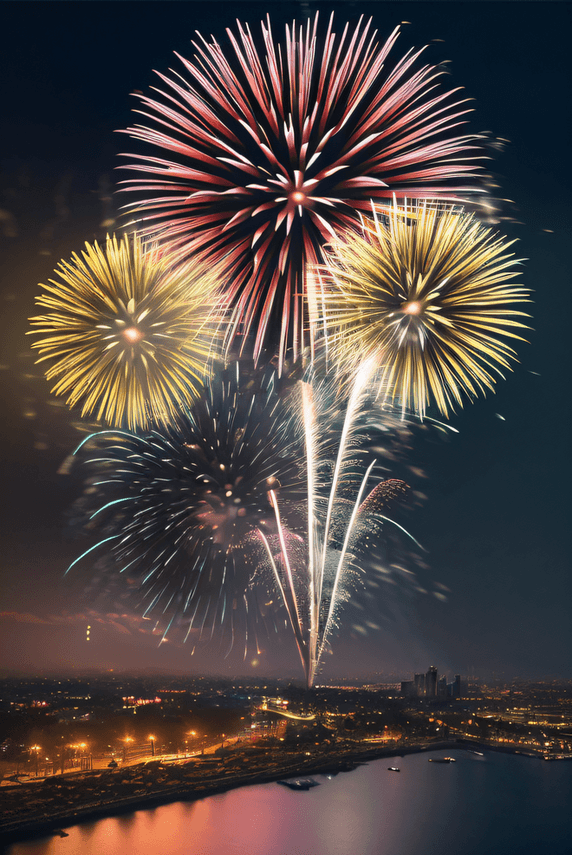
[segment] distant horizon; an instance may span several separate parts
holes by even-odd
[[[2,668],[0,672],[0,680],[24,678],[51,679],[79,679],[91,677],[119,676],[123,677],[140,678],[144,677],[201,679],[230,682],[243,681],[263,681],[305,685],[303,678],[295,675],[281,676],[266,674],[245,674],[230,675],[222,673],[207,673],[152,667],[141,669],[103,669],[94,667],[64,671],[55,667],[51,669],[44,669],[40,672],[31,670]],[[366,684],[370,682],[385,682],[395,683],[405,681],[408,675],[425,672],[413,671],[405,672],[401,671],[375,671],[357,676],[331,676],[322,680],[318,677],[313,688],[335,686],[336,682],[350,684]],[[497,681],[547,682],[551,681],[572,682],[572,676],[550,673],[541,676],[516,674],[508,675],[504,672],[492,671],[481,674],[469,674],[457,671],[463,679],[473,681]],[[451,669],[442,670],[437,667],[438,673],[442,675],[454,674]]]

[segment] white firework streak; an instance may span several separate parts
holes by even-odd
[[[323,426],[320,421],[314,386],[308,382],[300,381],[302,422],[305,450],[305,463],[307,484],[306,521],[306,557],[304,570],[296,568],[288,545],[290,532],[282,520],[275,491],[269,493],[274,510],[278,537],[277,558],[266,536],[259,530],[258,535],[264,545],[296,642],[305,673],[308,687],[312,686],[323,654],[335,623],[335,613],[343,598],[345,576],[350,563],[351,544],[357,533],[357,521],[369,478],[376,463],[375,458],[370,462],[359,483],[344,530],[341,548],[336,549],[334,541],[339,542],[339,536],[334,538],[333,514],[341,498],[339,491],[343,473],[355,451],[358,421],[375,367],[369,360],[356,372],[348,401],[325,508],[320,512],[318,473]],[[384,515],[377,515],[379,519],[393,524],[406,533],[402,527]],[[333,551],[336,555],[333,577],[329,569]]]

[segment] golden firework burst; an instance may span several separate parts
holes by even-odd
[[[362,234],[348,233],[331,248],[326,265],[325,320],[335,360],[346,369],[375,354],[385,397],[400,401],[402,409],[412,409],[422,417],[432,399],[444,415],[463,403],[462,393],[472,397],[494,387],[495,380],[517,355],[504,338],[524,340],[518,331],[529,328],[517,319],[529,316],[513,307],[529,300],[529,290],[512,282],[520,263],[509,250],[513,242],[500,237],[464,210],[427,202],[407,204],[375,210],[373,219],[365,222]]]
[[[55,271],[58,277],[42,287],[45,291],[35,301],[50,313],[31,318],[32,334],[44,335],[32,345],[41,355],[38,362],[48,361],[47,379],[57,381],[52,391],[65,397],[69,407],[81,406],[81,415],[132,429],[172,418],[182,404],[188,404],[199,394],[217,343],[224,309],[216,269],[197,259],[179,265],[158,246],[145,247],[137,236],[113,237],[102,247],[96,242],[79,255],[74,253],[70,261],[61,261]]]

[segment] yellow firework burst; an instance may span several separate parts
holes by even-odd
[[[528,301],[529,290],[512,282],[520,263],[508,249],[514,243],[500,237],[461,209],[428,203],[414,204],[374,211],[374,219],[365,223],[362,234],[349,233],[330,250],[326,269],[325,312],[326,326],[336,360],[347,369],[373,354],[380,367],[382,389],[405,409],[414,409],[422,418],[431,399],[445,416],[463,401],[463,393],[471,397],[494,387],[495,380],[517,355],[504,338],[523,340],[519,332],[528,327],[515,318],[529,317],[513,306]]]
[[[154,420],[169,420],[182,405],[190,403],[202,389],[214,343],[218,341],[223,307],[216,270],[197,260],[178,265],[158,247],[145,248],[138,236],[109,237],[104,246],[86,244],[86,250],[59,264],[55,272],[59,278],[42,287],[45,291],[37,300],[37,304],[50,312],[31,319],[32,333],[44,336],[32,345],[41,355],[38,362],[48,361],[47,379],[57,381],[52,391],[65,397],[70,407],[81,406],[81,414],[115,426],[144,427]]]

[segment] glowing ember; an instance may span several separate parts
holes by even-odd
[[[402,311],[407,314],[416,315],[420,314],[421,310],[421,303],[417,301],[407,302],[402,305]]]
[[[143,333],[135,327],[129,327],[123,331],[123,335],[130,343],[135,343],[139,341],[143,338]]]

